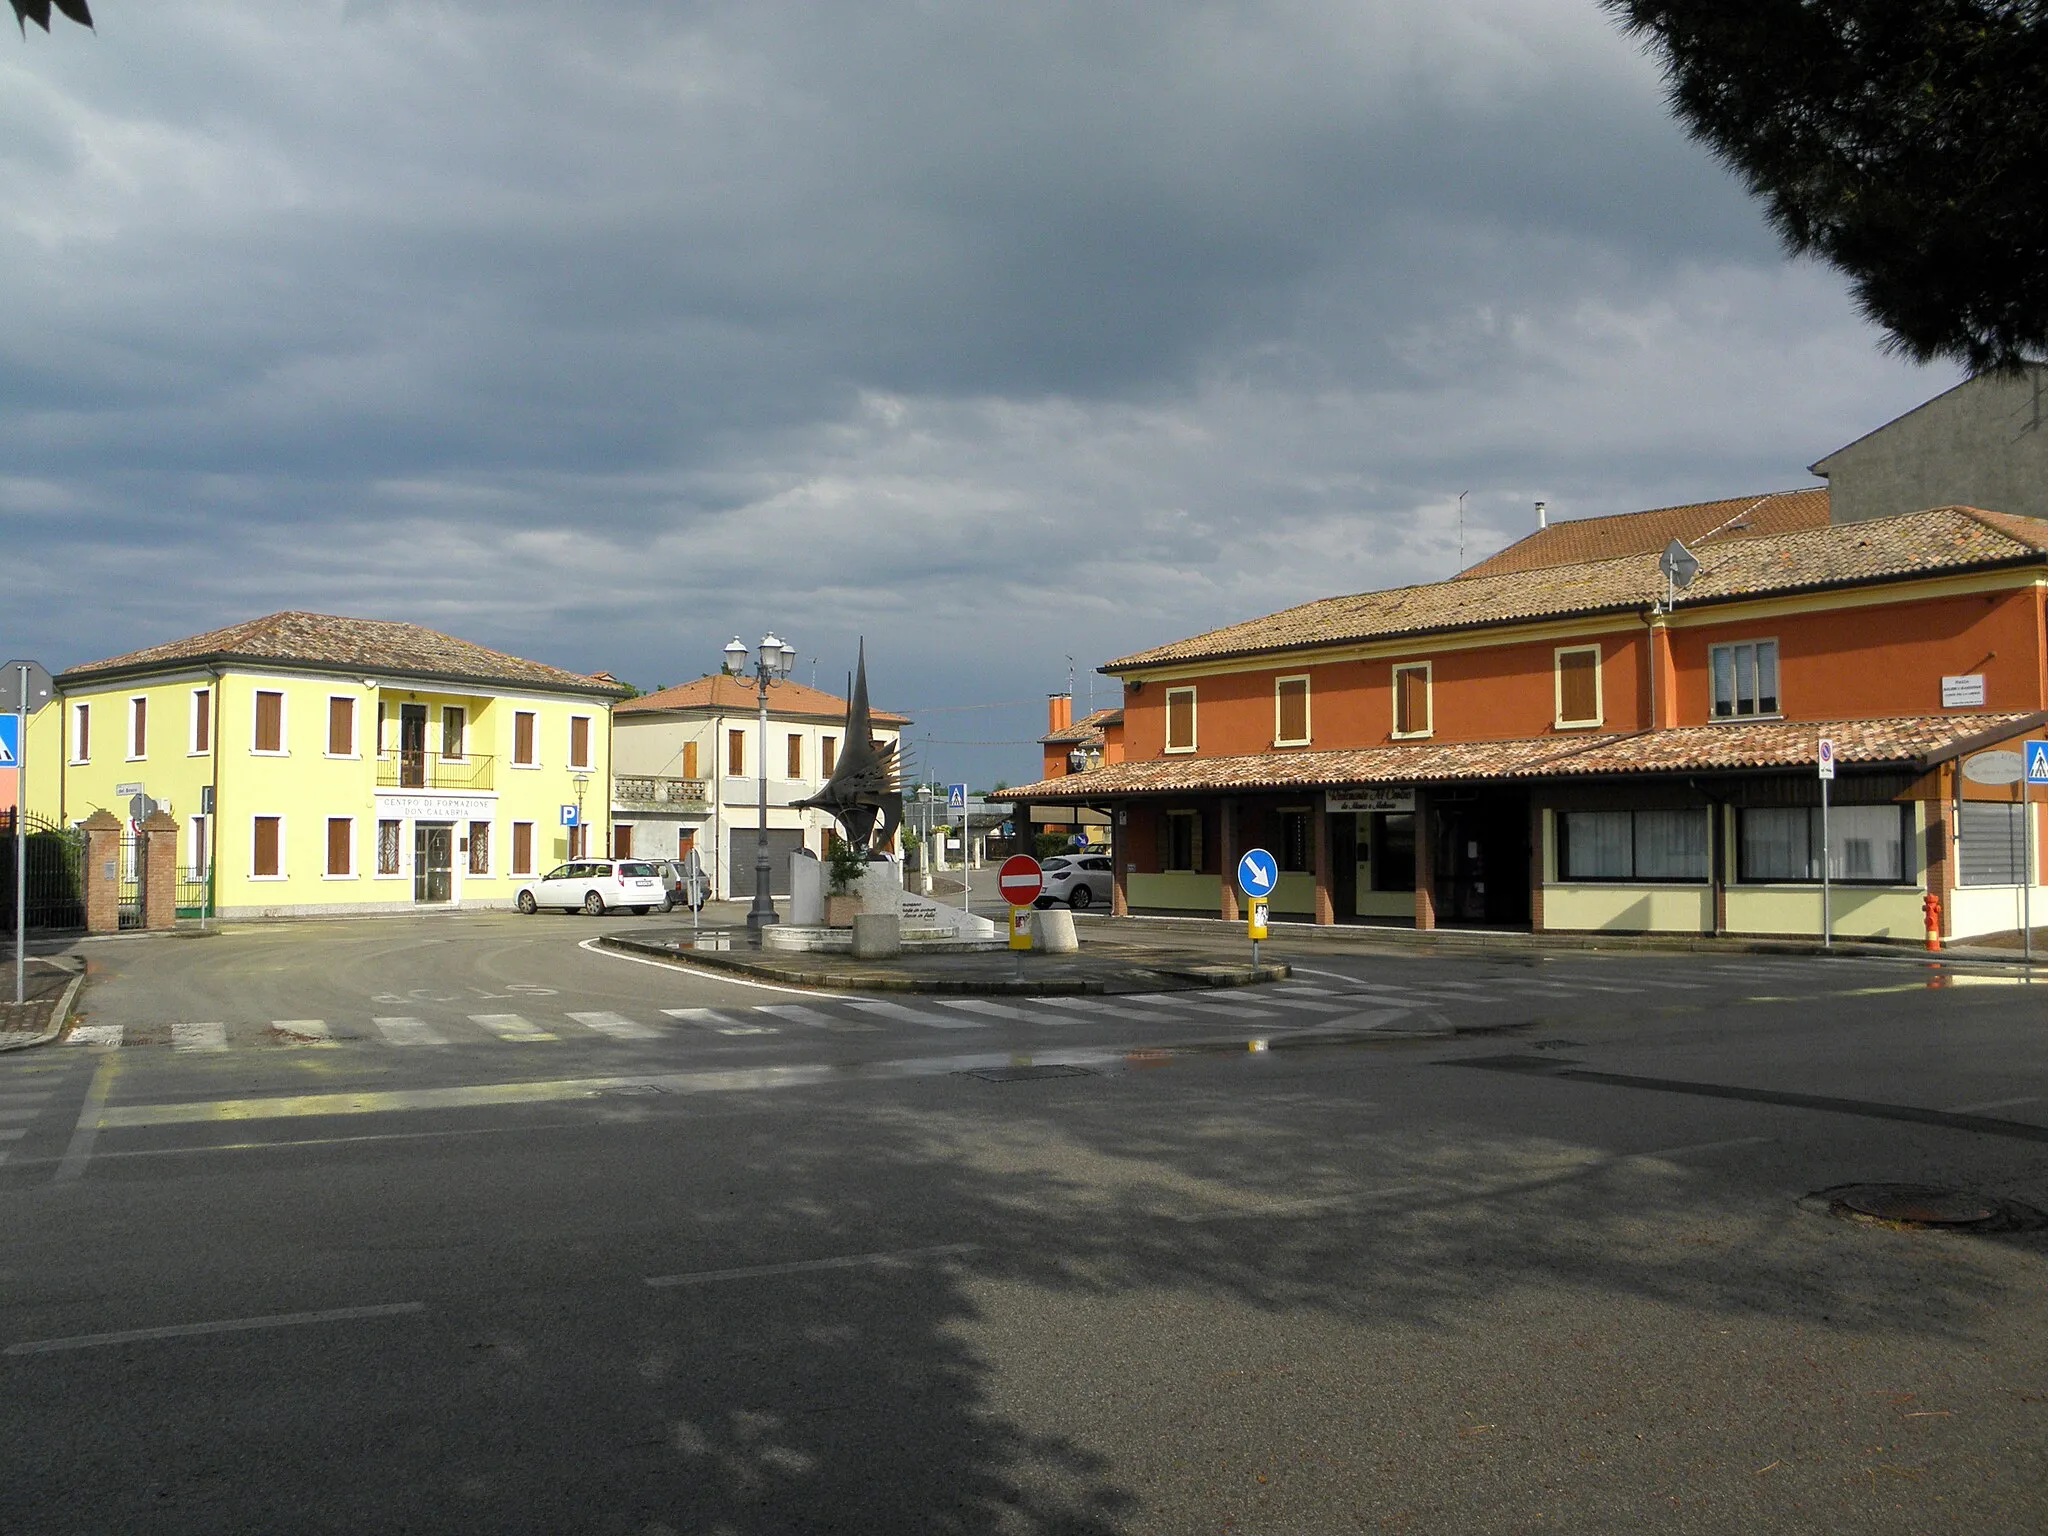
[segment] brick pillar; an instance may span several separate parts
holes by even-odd
[[[1434,858],[1433,819],[1428,792],[1418,787],[1415,792],[1415,927],[1419,930],[1432,930],[1437,926],[1434,898]]]
[[[1531,925],[1532,933],[1545,932],[1544,895],[1546,864],[1546,853],[1544,840],[1545,810],[1538,797],[1532,795],[1530,807],[1530,837],[1531,847],[1529,872]]]
[[[116,933],[119,929],[120,862],[123,822],[109,811],[102,809],[94,812],[82,825],[87,839],[85,866],[85,902],[87,931],[91,934]]]
[[[1241,854],[1238,844],[1238,801],[1226,797],[1218,802],[1218,821],[1219,916],[1226,921],[1237,921],[1240,916],[1236,878],[1236,867]]]
[[[1327,806],[1327,792],[1318,792],[1312,803],[1315,888],[1314,920],[1317,925],[1328,926],[1335,924],[1333,893],[1331,887],[1333,855]]]
[[[165,811],[156,810],[141,826],[143,840],[142,926],[147,930],[171,929],[176,922],[177,856],[179,823]]]

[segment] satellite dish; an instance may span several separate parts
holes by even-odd
[[[1701,571],[1701,563],[1680,541],[1673,539],[1660,557],[1659,568],[1673,587],[1679,590],[1685,590]]]

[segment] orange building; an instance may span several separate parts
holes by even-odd
[[[1120,909],[1236,916],[1235,863],[1253,845],[1273,851],[1283,872],[1273,911],[1316,921],[1699,933],[1817,934],[1825,903],[1836,935],[1920,938],[1925,892],[1938,894],[1951,937],[2017,928],[2027,876],[2041,899],[2039,836],[2031,872],[2010,751],[2048,721],[2048,521],[1956,506],[1836,526],[1827,521],[1827,490],[1817,489],[1550,526],[1452,581],[1325,599],[1123,657],[1101,668],[1124,683],[1119,754],[1070,772],[1059,730],[1046,737],[1047,778],[1004,794],[1036,821],[1057,806],[1096,806],[1113,821]],[[1660,570],[1660,551],[1677,538],[1700,565],[1683,587]],[[1826,737],[1839,763],[1824,827],[1816,756]]]

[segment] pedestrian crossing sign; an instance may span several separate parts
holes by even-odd
[[[12,714],[0,715],[0,771],[15,769],[19,764],[19,748],[18,735],[19,717]]]
[[[2028,784],[2048,784],[2048,739],[2031,739],[2024,742],[2025,779]]]

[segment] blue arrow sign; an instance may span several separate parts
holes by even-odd
[[[19,716],[12,714],[0,715],[0,771],[16,768],[19,762],[19,749],[18,734]]]
[[[2024,742],[2025,777],[2028,784],[2048,784],[2048,740],[2031,739]]]
[[[1263,849],[1255,848],[1246,851],[1240,861],[1237,871],[1238,882],[1244,894],[1253,897],[1270,895],[1277,885],[1278,871],[1277,861],[1271,853]]]
[[[964,812],[966,808],[967,787],[964,783],[948,785],[947,794],[947,808],[949,813],[957,811]]]

